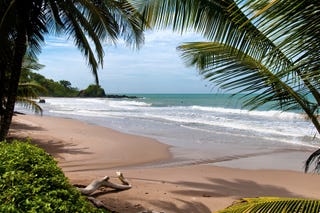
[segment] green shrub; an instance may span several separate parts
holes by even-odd
[[[76,188],[69,184],[61,169],[57,165],[56,161],[43,150],[27,142],[14,141],[10,143],[4,142],[0,142],[0,212],[103,212],[103,211],[92,207]]]

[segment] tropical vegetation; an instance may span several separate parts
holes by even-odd
[[[76,0],[50,0],[46,1],[42,0],[37,1],[33,0],[20,1],[12,0],[5,0],[0,2],[0,74],[0,117],[0,141],[4,139],[8,133],[14,111],[14,107],[17,97],[17,92],[22,69],[23,58],[27,55],[35,58],[41,52],[41,47],[45,40],[45,36],[50,33],[57,35],[61,35],[65,34],[68,38],[73,39],[75,44],[85,56],[95,78],[96,83],[99,84],[98,77],[98,69],[103,63],[103,49],[101,41],[109,41],[116,42],[117,38],[122,38],[129,44],[137,46],[143,42],[142,19],[133,6],[126,0],[119,1],[115,0],[106,1]]]
[[[46,90],[43,90],[39,91],[38,96],[60,97],[76,97],[79,93],[79,89],[75,87],[72,86],[71,82],[70,82],[66,80],[55,81],[51,79],[47,79],[47,78],[40,74],[35,72],[29,71],[22,75],[20,79],[20,82],[32,82],[36,84],[41,85]]]
[[[69,183],[62,171],[57,165],[56,161],[42,149],[31,144],[27,141],[19,141],[15,140],[11,142],[1,142],[0,145],[0,190],[0,212],[81,212],[85,213],[90,212],[105,212],[95,208],[81,195],[80,191],[71,185]]]
[[[78,95],[78,96],[83,97],[106,97],[106,94],[103,88],[99,85],[92,84],[90,85],[85,89],[80,91]]]

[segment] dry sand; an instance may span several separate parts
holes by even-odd
[[[314,198],[320,198],[320,175],[306,174],[302,172],[278,170],[250,170],[203,165],[196,165],[179,167],[161,168],[144,167],[143,164],[151,162],[155,164],[163,160],[168,161],[171,157],[168,146],[151,139],[139,136],[125,134],[106,128],[88,124],[75,120],[50,117],[44,117],[25,115],[15,116],[10,135],[14,137],[27,138],[32,138],[32,142],[37,144],[55,157],[58,161],[60,166],[73,184],[88,184],[91,180],[108,175],[115,181],[115,171],[121,170],[134,187],[130,190],[118,192],[112,190],[95,193],[95,197],[102,200],[112,210],[123,213],[140,212],[145,209],[166,212],[166,213],[181,212],[204,213],[216,211],[226,207],[239,198],[247,197],[270,196]],[[287,162],[281,162],[284,166]]]

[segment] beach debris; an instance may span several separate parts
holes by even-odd
[[[107,176],[103,177],[104,178],[94,180],[88,185],[84,188],[78,188],[82,194],[87,195],[94,193],[94,192],[102,187],[107,187],[118,190],[127,190],[133,187],[131,185],[128,181],[123,175],[121,172],[116,172],[117,175],[122,184],[113,183],[108,180],[111,179]]]

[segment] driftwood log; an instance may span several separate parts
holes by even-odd
[[[94,180],[88,185],[84,188],[78,188],[82,194],[86,195],[90,195],[101,187],[107,187],[118,190],[126,190],[131,188],[132,187],[126,178],[124,178],[123,174],[120,172],[116,172],[117,175],[122,184],[113,183],[108,180],[111,179],[107,176],[103,177],[104,178]]]

